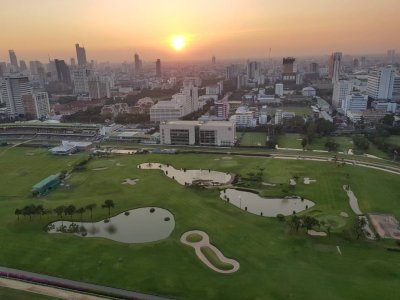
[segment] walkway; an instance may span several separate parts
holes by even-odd
[[[94,294],[105,295],[107,299],[111,297],[115,299],[121,298],[123,299],[146,300],[165,300],[170,298],[161,297],[153,295],[145,294],[127,290],[92,284],[46,275],[4,267],[0,267],[0,278],[15,279],[35,284],[42,284],[49,287],[60,288],[64,288],[78,293],[87,291]],[[91,299],[89,298],[81,298],[84,299]]]
[[[106,298],[102,298],[95,296],[87,295],[79,293],[52,287],[41,285],[15,280],[10,279],[0,278],[0,286],[3,287],[19,290],[32,293],[39,294],[56,298],[60,299],[73,300],[95,300],[108,299]]]

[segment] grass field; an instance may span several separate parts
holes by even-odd
[[[310,106],[301,106],[285,105],[281,106],[283,107],[275,108],[271,108],[271,115],[274,115],[276,110],[277,109],[281,109],[284,111],[289,112],[293,112],[297,114],[295,115],[303,116],[312,115],[312,110]]]
[[[241,138],[240,146],[245,147],[265,147],[266,143],[267,137],[266,133],[258,132],[238,132],[237,134],[242,137]]]
[[[14,148],[0,155],[1,176],[0,181],[0,265],[68,278],[184,299],[324,299],[328,300],[349,299],[398,299],[400,295],[398,284],[400,280],[400,253],[385,251],[388,245],[394,246],[394,241],[351,240],[343,231],[349,229],[355,217],[350,208],[347,197],[342,188],[343,184],[349,184],[357,197],[362,211],[392,213],[400,220],[400,176],[365,168],[306,161],[295,161],[235,156],[230,160],[224,160],[221,155],[196,154],[115,156],[92,160],[85,171],[75,172],[69,180],[70,188],[60,187],[43,198],[32,198],[30,191],[31,186],[49,175],[71,167],[73,163],[82,158],[84,154],[56,158],[48,154],[46,149]],[[136,168],[137,164],[145,162],[169,163],[177,168],[209,169],[245,175],[264,167],[263,181],[277,183],[276,188],[264,187],[263,194],[280,192],[280,183],[285,184],[294,176],[309,177],[318,181],[310,185],[298,184],[293,192],[317,203],[310,213],[338,224],[338,229],[328,238],[313,238],[306,235],[304,230],[293,234],[284,222],[247,213],[219,199],[219,191],[190,188],[180,185],[157,170],[141,170]],[[71,203],[79,207],[93,202],[99,205],[106,199],[113,199],[117,206],[110,212],[115,215],[129,209],[147,206],[163,207],[174,214],[176,226],[171,236],[166,240],[145,244],[124,244],[100,238],[87,239],[63,234],[47,234],[43,229],[46,224],[55,220],[57,216],[16,219],[15,209],[33,203],[50,208]],[[189,229],[206,231],[214,245],[223,251],[225,255],[240,262],[240,270],[233,274],[225,275],[214,272],[197,259],[193,249],[180,243],[180,236]],[[107,217],[107,210],[98,208],[93,211],[94,219],[99,220]],[[140,179],[135,186],[121,185],[125,178]],[[340,212],[347,212],[351,218],[336,220]],[[91,170],[100,167],[109,168],[101,171]],[[337,254],[337,245],[341,249],[342,255]],[[83,221],[91,219],[87,212]]]

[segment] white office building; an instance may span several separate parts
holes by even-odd
[[[342,108],[345,114],[347,114],[347,111],[363,111],[367,109],[368,99],[368,95],[365,95],[357,93],[353,93],[349,95],[348,95],[342,103]]]
[[[93,72],[89,69],[85,68],[79,68],[72,71],[72,78],[74,85],[74,92],[77,94],[88,94],[89,92],[89,78],[92,73]]]
[[[283,83],[277,83],[275,86],[275,95],[277,95],[281,97],[284,95],[284,87]]]
[[[184,105],[183,103],[172,100],[170,101],[160,101],[156,104],[151,107],[150,110],[150,120],[153,122],[159,122],[173,120],[178,120],[185,115],[185,110]]]
[[[383,67],[369,74],[368,77],[367,92],[368,96],[375,100],[391,100],[393,96],[395,80],[395,70],[390,66],[386,67]],[[397,83],[397,77],[396,80]]]
[[[16,117],[20,115],[25,115],[24,107],[22,99],[22,96],[26,94],[31,94],[32,90],[29,80],[27,76],[9,76],[11,77],[6,77],[0,80],[0,92],[2,101],[6,104],[7,112],[8,117]]]
[[[306,97],[314,97],[316,96],[316,92],[315,88],[311,87],[306,87],[302,89],[302,95]]]
[[[94,99],[111,98],[111,88],[112,84],[111,82],[111,78],[107,76],[106,76],[93,75],[88,78],[88,84],[89,94],[90,98]]]
[[[345,101],[347,96],[351,94],[353,86],[352,85],[351,81],[346,81],[343,80],[339,81],[334,83],[334,84],[332,100],[332,105],[336,108],[340,108],[342,107],[342,103]]]
[[[160,124],[161,144],[170,145],[187,145],[210,146],[233,146],[235,142],[235,126],[233,122],[227,121],[212,121],[208,122],[190,121],[171,121]]]
[[[389,113],[396,113],[397,109],[397,103],[395,102],[383,102],[375,101],[372,103],[372,107],[376,110],[382,110]]]

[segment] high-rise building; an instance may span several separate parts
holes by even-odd
[[[25,61],[24,60],[20,60],[20,64],[18,65],[20,65],[20,69],[18,69],[22,72],[27,70],[27,66]]]
[[[80,66],[85,66],[87,65],[87,61],[86,52],[84,47],[80,47],[80,45],[79,44],[75,44],[76,50],[77,59],[79,67]]]
[[[297,75],[297,73],[294,66],[295,60],[295,58],[291,57],[285,57],[287,58],[283,58],[283,62],[282,77],[283,82],[290,83],[296,83]]]
[[[9,50],[9,55],[11,66],[13,70],[13,71],[17,71],[19,70],[18,61],[14,50]]]
[[[25,113],[22,98],[22,96],[26,94],[30,94],[32,91],[29,80],[28,76],[10,76],[6,77],[0,81],[0,91],[2,100],[5,102],[7,110],[7,115],[10,117],[15,117],[26,114]]]
[[[352,111],[363,111],[367,109],[368,99],[368,95],[364,95],[359,93],[353,93],[351,94],[346,96],[344,101],[341,103],[341,107],[346,115],[347,111],[351,110]]]
[[[75,58],[70,58],[70,64],[71,66],[75,66],[76,65],[76,61]]]
[[[72,71],[72,77],[74,85],[74,92],[78,94],[88,94],[89,92],[89,77],[92,73],[93,72],[89,69],[85,68],[79,68]]]
[[[42,119],[47,117],[50,111],[50,107],[49,100],[47,92],[43,92],[35,91],[30,94],[26,94],[22,96],[22,100],[24,108],[24,114],[25,116],[29,116],[35,119]]]
[[[62,82],[69,86],[71,86],[71,78],[70,71],[64,60],[60,60],[56,59],[54,60],[57,72],[57,75],[58,81]]]
[[[216,57],[214,56],[212,56],[212,64],[216,64]]]
[[[313,61],[310,65],[310,73],[319,73],[319,67],[318,63],[314,62]]]
[[[162,76],[161,65],[161,61],[162,60],[158,59],[156,61],[156,75],[157,77],[161,77]]]
[[[394,67],[388,66],[386,67],[382,67],[375,71],[371,72],[368,76],[367,92],[368,96],[375,100],[391,100],[393,95],[395,79],[395,72]]]
[[[260,74],[260,63],[259,63],[255,61],[248,61],[247,64],[247,75],[249,79],[258,79],[258,78]]]
[[[284,93],[283,94],[284,90],[284,86],[283,83],[277,83],[275,86],[275,95],[277,95],[281,97],[282,97]]]
[[[135,73],[138,74],[142,71],[142,61],[140,59],[139,54],[135,53],[134,57],[134,61]]]
[[[226,69],[226,78],[227,80],[236,79],[239,73],[239,66],[234,64],[229,66]]]
[[[7,70],[7,66],[5,62],[0,62],[0,78],[4,76],[6,74]]]
[[[340,108],[342,107],[342,103],[345,101],[347,96],[351,94],[353,86],[351,81],[340,80],[334,83],[334,84],[332,100],[332,105],[336,108]]]
[[[110,78],[106,76],[93,75],[88,78],[88,80],[89,94],[90,98],[95,99],[110,98],[111,96],[111,82]]]
[[[39,74],[39,68],[44,66],[42,64],[40,61],[30,61],[29,64],[30,73],[31,75],[35,75]]]
[[[217,117],[224,119],[228,119],[229,115],[229,103],[227,98],[225,98],[220,101],[215,102],[215,113]]]
[[[341,69],[342,53],[340,52],[335,52],[331,55],[329,63],[329,74],[332,79],[332,83],[339,81],[340,73]]]
[[[394,49],[391,49],[387,51],[388,63],[390,64],[394,64],[395,60],[395,55],[396,53]]]

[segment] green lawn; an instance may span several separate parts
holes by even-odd
[[[265,133],[259,132],[238,132],[237,135],[242,138],[241,139],[240,146],[247,147],[254,147],[252,146],[261,147],[265,147],[267,138],[267,135],[265,131]]]
[[[25,299],[34,300],[46,300],[57,299],[52,297],[37,294],[18,290],[16,290],[8,288],[0,287],[0,299],[11,300],[27,300]]]
[[[271,108],[271,113],[269,114],[274,115],[276,110],[277,109],[281,109],[284,111],[289,112],[293,112],[300,116],[308,115],[312,115],[312,110],[310,106],[301,106],[285,105],[281,106],[283,107],[275,108]]]
[[[398,146],[400,146],[400,136],[396,135],[394,135],[390,136],[387,140],[388,142]]]
[[[184,299],[324,299],[328,300],[351,299],[398,299],[400,295],[398,287],[400,280],[400,254],[386,251],[385,247],[395,243],[391,241],[350,240],[342,231],[350,228],[355,217],[350,208],[347,197],[342,188],[343,184],[350,184],[364,212],[392,212],[400,221],[400,176],[376,170],[350,166],[340,166],[330,163],[233,156],[231,160],[222,159],[223,155],[194,154],[117,156],[92,160],[85,171],[74,173],[69,181],[70,188],[60,187],[41,199],[31,198],[30,187],[49,175],[71,167],[84,154],[62,157],[51,156],[46,149],[14,148],[0,156],[1,175],[0,184],[0,265],[68,278]],[[312,209],[313,215],[338,225],[331,238],[311,238],[302,231],[297,234],[290,232],[288,226],[274,218],[266,218],[247,213],[221,200],[218,191],[184,187],[157,170],[141,170],[136,168],[137,164],[146,162],[169,163],[177,168],[210,169],[245,175],[264,167],[263,181],[278,184],[272,191],[269,187],[260,188],[263,194],[279,193],[293,176],[309,177],[318,181],[310,185],[298,184],[292,192],[317,203]],[[47,223],[55,220],[55,216],[30,219],[21,217],[19,222],[14,214],[15,209],[33,203],[53,208],[59,205],[73,204],[79,207],[94,202],[99,205],[106,199],[113,199],[117,207],[111,211],[114,215],[129,209],[147,206],[166,208],[174,214],[176,226],[169,239],[153,243],[129,245],[98,238],[85,238],[61,234],[48,234],[42,230]],[[241,267],[237,273],[226,275],[216,273],[199,261],[192,248],[182,244],[179,239],[184,232],[197,229],[207,232],[213,244],[229,257],[239,260]],[[97,208],[92,212],[96,221],[107,217],[107,209]],[[125,178],[136,178],[140,181],[134,186],[121,185]],[[340,212],[349,213],[350,219],[336,219]],[[109,168],[101,171],[91,170],[103,166]],[[85,220],[90,220],[89,214],[84,214]],[[342,255],[338,254],[336,246],[340,247]]]

